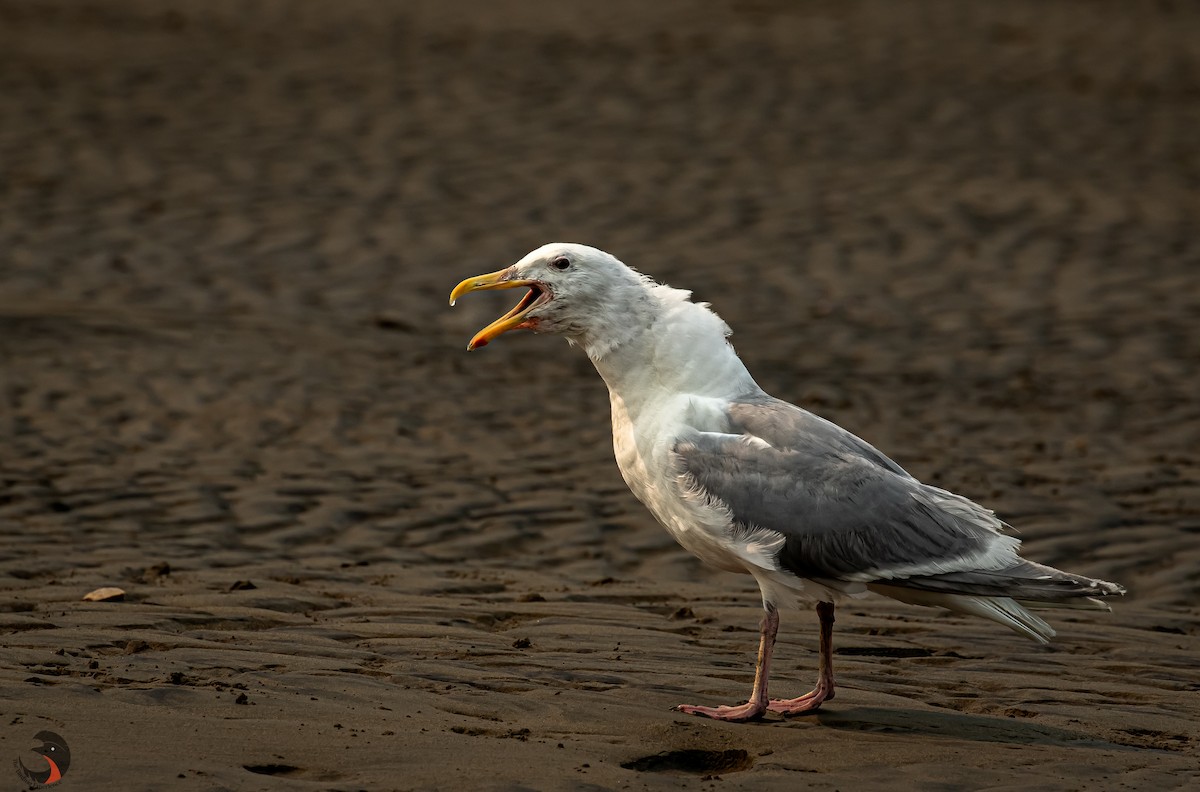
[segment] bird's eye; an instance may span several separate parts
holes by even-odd
[[[560,271],[567,270],[571,265],[571,261],[565,256],[559,256],[551,261],[551,266]]]

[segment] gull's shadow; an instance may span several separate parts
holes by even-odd
[[[836,730],[917,735],[1007,744],[1062,746],[1130,750],[1131,746],[1122,745],[1099,739],[1092,735],[1005,718],[923,710],[865,707],[854,707],[850,709],[819,711],[814,718],[821,725]]]

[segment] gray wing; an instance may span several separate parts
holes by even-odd
[[[861,458],[904,478],[912,478],[903,468],[865,441],[834,423],[784,401],[763,394],[730,403],[727,411],[733,433],[744,433],[759,437],[777,449],[805,451],[812,453],[837,452]]]
[[[762,528],[780,533],[786,540],[776,556],[782,568],[808,579],[863,580],[936,574],[964,569],[961,560],[1000,551],[1015,556],[1016,541],[999,533],[1003,525],[989,511],[951,493],[921,484],[876,449],[840,427],[787,403],[766,397],[729,406],[730,434],[697,433],[680,440],[675,449],[681,473],[691,486],[728,507],[736,527],[749,533]]]

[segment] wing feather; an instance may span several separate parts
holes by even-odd
[[[920,483],[870,445],[837,426],[782,401],[764,401],[757,403],[736,403],[729,408],[731,433],[694,433],[678,443],[674,448],[684,485],[723,505],[730,512],[736,530],[748,533],[768,529],[785,538],[776,556],[780,567],[802,578],[853,581],[887,580],[983,568],[994,569],[1016,562],[1017,540],[1002,533],[1003,525],[992,513],[963,498]]]

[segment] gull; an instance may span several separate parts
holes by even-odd
[[[727,340],[732,330],[706,303],[692,302],[690,292],[659,284],[600,249],[578,244],[552,243],[536,249],[508,268],[464,280],[451,291],[451,305],[464,294],[482,290],[521,288],[528,290],[514,308],[476,334],[466,348],[473,351],[514,328],[559,335],[584,351],[609,388],[615,461],[631,491],[683,547],[714,568],[753,575],[761,590],[763,609],[755,678],[748,702],[731,706],[679,705],[681,712],[727,721],[757,720],[769,711],[790,716],[813,712],[836,694],[831,650],[836,600],[875,593],[911,604],[936,607],[989,619],[1043,644],[1055,634],[1049,624],[1026,609],[1026,605],[1109,609],[1098,597],[1124,594],[1122,586],[1065,572],[1020,558],[1018,542],[993,512],[961,496],[920,482],[867,442],[823,418],[763,392]],[[815,689],[794,699],[769,699],[768,684],[772,652],[779,628],[779,608],[801,602],[814,603],[819,625],[819,667]]]

